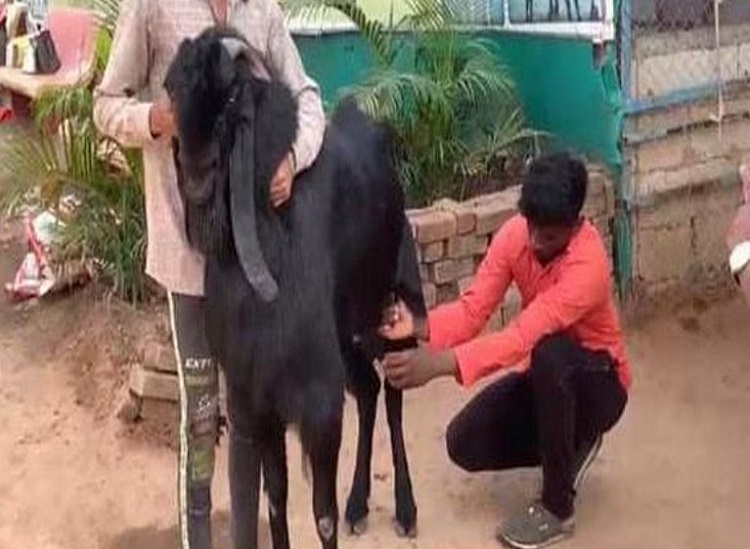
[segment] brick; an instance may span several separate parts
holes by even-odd
[[[455,281],[459,279],[474,274],[475,267],[473,258],[467,258],[463,259],[448,259],[432,264],[432,279],[437,285]]]
[[[178,403],[174,401],[149,398],[143,400],[140,412],[140,418],[147,421],[159,421],[168,423],[172,425],[178,425],[179,421],[180,412]]]
[[[453,301],[458,298],[459,295],[457,282],[450,282],[452,283],[442,284],[437,286],[437,303],[440,304],[447,303]]]
[[[687,125],[689,121],[688,107],[680,104],[679,106],[647,112],[636,117],[636,127],[638,132],[644,133],[648,133],[661,131],[666,128],[671,129],[683,127]]]
[[[707,192],[700,202],[701,206],[694,220],[693,232],[695,248],[694,252],[695,260],[706,269],[717,267],[723,270],[727,270],[727,253],[725,241],[726,233],[738,204],[736,188],[731,187],[719,187]]]
[[[697,128],[690,131],[690,142],[692,157],[695,161],[699,161],[721,156],[736,155],[741,151],[750,149],[750,143],[748,143],[748,134],[750,134],[750,122],[744,120],[725,121],[721,128],[721,138],[719,138],[719,127],[715,125],[703,128]]]
[[[453,200],[447,199],[443,199],[436,202],[433,207],[442,211],[446,211],[454,214],[457,222],[457,229],[456,231],[458,235],[464,235],[470,233],[476,229],[476,216],[473,210],[465,204],[461,204]]]
[[[427,283],[422,285],[422,289],[425,303],[428,309],[432,308],[436,305],[437,301],[437,289],[435,285],[431,283]]]
[[[686,152],[690,150],[690,143],[688,135],[683,133],[669,135],[661,139],[644,143],[637,147],[637,164],[639,173],[646,173],[658,170],[671,169],[678,167],[684,164],[686,156]]]
[[[476,233],[480,235],[492,233],[496,232],[499,227],[516,213],[516,203],[509,200],[508,198],[503,197],[498,199],[478,205],[474,208],[477,218]]]
[[[446,250],[446,257],[451,258],[461,258],[470,257],[475,255],[484,254],[487,248],[487,237],[483,235],[468,235],[464,236],[457,236],[452,238],[447,241]]]
[[[460,294],[462,294],[470,287],[474,280],[474,276],[468,276],[458,280],[458,289]]]
[[[145,369],[176,373],[177,367],[175,354],[173,348],[165,345],[156,341],[147,341],[143,347],[143,365]]]
[[[475,266],[473,258],[464,258],[456,261],[456,280],[470,276],[474,274],[475,270]]]
[[[714,159],[691,166],[687,166],[678,170],[667,172],[665,186],[664,190],[676,189],[682,187],[687,187],[698,186],[709,182],[718,181],[727,178],[736,178],[737,169],[737,165],[735,161],[729,158],[723,158]]]
[[[639,276],[648,284],[681,278],[686,274],[693,260],[690,225],[686,224],[680,226],[650,230],[639,230],[636,263]]]
[[[582,210],[582,215],[592,218],[595,217],[599,217],[607,213],[607,207],[606,200],[604,195],[601,195],[591,200],[586,201]]]
[[[421,246],[421,261],[425,263],[432,263],[444,257],[445,246],[443,241],[437,241]]]
[[[146,369],[140,364],[135,364],[131,367],[130,376],[130,390],[137,396],[145,399],[150,398],[175,401],[179,400],[179,392],[178,379],[176,375]]]
[[[434,283],[440,284],[452,281],[456,279],[456,260],[448,259],[432,264],[431,269],[432,274],[431,278]]]
[[[456,216],[448,212],[433,210],[424,210],[413,215],[412,220],[416,228],[417,240],[420,244],[426,244],[446,239],[456,234],[456,229],[457,225]]]
[[[426,264],[420,263],[419,265],[419,269],[420,277],[423,282],[429,281],[430,275],[428,266]]]

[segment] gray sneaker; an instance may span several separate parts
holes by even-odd
[[[577,492],[579,487],[582,483],[589,468],[599,453],[603,440],[602,435],[598,435],[594,440],[583,444],[576,457],[575,467],[576,475],[574,481],[573,489]]]
[[[499,541],[517,549],[538,549],[563,540],[573,534],[575,526],[575,521],[573,516],[563,521],[558,518],[544,507],[540,502],[535,502],[524,511],[508,519],[499,529],[496,536]]]

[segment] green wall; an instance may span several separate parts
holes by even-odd
[[[528,122],[536,129],[548,131],[555,136],[551,146],[558,148],[567,148],[590,155],[618,170],[622,162],[618,146],[622,116],[620,92],[615,71],[614,52],[609,53],[602,68],[595,67],[592,43],[585,40],[513,33],[494,30],[482,33],[483,37],[491,39],[496,45],[500,61],[505,64],[515,80]],[[295,37],[308,71],[321,85],[324,99],[328,104],[334,101],[341,88],[358,81],[365,75],[371,62],[367,46],[356,32]]]

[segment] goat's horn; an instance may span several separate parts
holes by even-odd
[[[233,60],[241,53],[249,51],[248,45],[238,38],[228,37],[221,39],[221,43],[228,52]]]

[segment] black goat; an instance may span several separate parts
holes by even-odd
[[[314,517],[323,548],[337,548],[336,480],[345,386],[356,396],[359,418],[357,462],[345,516],[353,533],[363,532],[368,511],[372,441],[380,379],[372,363],[387,347],[376,335],[384,304],[396,294],[421,316],[426,315],[413,237],[404,212],[404,197],[394,168],[389,131],[368,119],[350,99],[332,115],[320,155],[312,167],[297,177],[291,201],[276,211],[269,202],[269,185],[274,170],[291,147],[297,132],[296,104],[288,88],[276,81],[256,77],[253,69],[261,57],[233,30],[213,28],[181,44],[164,83],[174,106],[179,136],[173,144],[189,242],[207,257],[205,289],[209,343],[225,371],[230,422],[230,486],[233,535],[237,548],[256,548],[259,481],[262,467],[274,549],[289,547],[286,511],[288,482],[284,433],[288,424],[296,425],[312,471]],[[415,531],[417,517],[402,431],[402,393],[385,383],[385,396],[394,463],[397,531],[411,536]],[[393,347],[416,346],[410,339]]]

